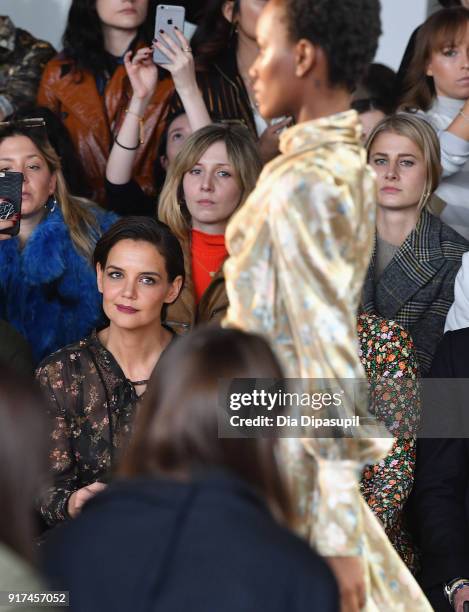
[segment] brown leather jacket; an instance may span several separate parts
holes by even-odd
[[[198,324],[211,322],[220,323],[228,307],[228,299],[225,287],[225,281],[223,273],[223,265],[219,270],[202,296],[199,304],[196,304],[195,295],[191,271],[190,258],[184,245],[181,245],[185,251],[184,256],[185,262],[189,262],[185,267],[186,276],[185,283],[180,295],[174,303],[169,305],[164,322],[169,327],[175,332],[180,335],[186,334]]]
[[[93,199],[101,204],[105,203],[104,181],[106,164],[113,142],[114,136],[118,133],[131,97],[131,86],[123,65],[119,65],[108,82],[103,97],[99,94],[94,76],[90,72],[84,71],[78,72],[72,63],[61,54],[48,62],[43,74],[38,95],[38,104],[49,108],[62,119],[69,132],[82,161],[87,178],[94,195]],[[153,166],[156,156],[159,139],[165,127],[162,118],[174,88],[172,80],[168,78],[159,82],[155,94],[146,111],[144,118],[144,144],[139,147],[135,161],[133,177],[148,195],[155,195],[155,187],[153,177]]]

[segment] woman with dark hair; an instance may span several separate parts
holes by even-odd
[[[378,122],[386,116],[393,112],[396,104],[395,95],[395,84],[396,74],[392,69],[385,65],[376,63],[377,64],[370,64],[366,73],[362,78],[353,93],[352,108],[359,113],[362,126],[362,141],[365,142],[368,135]]]
[[[19,122],[0,128],[0,171],[14,171],[23,173],[22,202],[19,234],[14,237],[4,234],[0,235],[0,284],[2,317],[14,326],[31,345],[35,363],[57,349],[86,335],[102,320],[102,310],[91,260],[93,249],[99,237],[118,218],[112,213],[103,211],[91,201],[71,195],[65,182],[59,157],[47,139],[43,127],[26,127]],[[12,225],[14,221],[1,221],[2,228]]]
[[[337,587],[325,563],[304,543],[287,530],[290,518],[289,501],[275,459],[275,439],[266,437],[226,438],[218,436],[218,422],[223,409],[220,403],[220,379],[278,379],[282,377],[281,369],[266,341],[259,337],[236,331],[205,327],[174,343],[163,356],[154,374],[137,422],[134,435],[120,471],[122,479],[87,505],[79,519],[68,525],[47,544],[47,572],[56,586],[60,585],[74,593],[74,610],[92,612],[104,610],[125,611],[132,609],[203,612],[218,610],[225,612],[283,612],[338,612]]]
[[[149,0],[73,0],[63,40],[64,50],[46,65],[38,95],[38,103],[51,109],[64,121],[81,159],[95,199],[100,203],[104,202],[104,178],[107,159],[114,139],[127,113],[133,112],[130,108],[131,89],[123,64],[123,57],[128,50],[135,51],[150,44],[153,34],[153,11],[148,9]],[[171,79],[163,79],[159,83],[143,115],[138,118],[141,129],[140,139],[133,169],[133,175],[147,194],[154,194],[152,170],[159,138],[163,129],[162,114],[173,87]]]
[[[227,256],[225,241],[225,230],[230,219],[241,206],[254,188],[261,169],[261,164],[255,144],[247,129],[240,125],[212,124],[199,130],[188,138],[168,170],[167,178],[160,197],[159,208],[159,218],[168,225],[180,241],[185,255],[186,280],[180,299],[168,308],[166,323],[178,333],[187,333],[193,326],[205,322],[222,320],[228,305],[224,281],[223,264]]]
[[[272,342],[289,378],[301,378],[308,393],[316,392],[321,385],[316,380],[366,377],[359,359],[356,317],[372,245],[375,204],[375,181],[360,142],[361,129],[356,111],[350,110],[351,94],[376,51],[380,28],[378,0],[271,0],[263,10],[256,29],[260,52],[250,71],[260,112],[268,117],[291,114],[297,123],[280,136],[281,155],[265,167],[255,189],[227,227],[227,245],[230,256],[224,267],[229,305],[224,325],[262,333]],[[351,437],[341,430],[335,438],[316,430],[314,436],[281,441],[282,460],[288,467],[299,531],[328,560],[339,580],[343,610],[430,610],[425,598],[361,496],[358,479],[363,466],[380,460],[392,446],[390,440],[363,431],[363,437]],[[343,402],[344,416],[368,416],[368,403],[364,397]]]
[[[52,525],[68,517],[75,517],[88,498],[104,487],[103,481],[115,466],[116,455],[128,438],[135,411],[153,370],[162,353],[172,340],[173,334],[160,323],[165,307],[178,297],[184,278],[184,261],[179,243],[164,224],[146,217],[129,217],[116,223],[96,244],[94,258],[104,312],[110,324],[75,344],[66,347],[44,360],[37,371],[37,377],[45,393],[54,422],[52,435],[53,447],[50,456],[54,482],[42,501],[40,511],[47,524]]]
[[[414,52],[403,81],[403,89],[400,101],[401,108],[407,111],[416,112],[430,123],[438,133],[441,149],[441,161],[443,169],[442,181],[436,193],[445,205],[440,215],[441,219],[464,237],[469,239],[469,30],[469,9],[461,6],[441,10],[431,15],[418,31]]]
[[[0,588],[2,592],[25,591],[42,591],[40,581],[32,566],[37,562],[34,544],[34,538],[37,534],[34,511],[34,502],[47,478],[47,422],[44,416],[45,409],[37,389],[32,380],[19,376],[6,365],[2,365],[0,372],[0,577]],[[14,606],[7,606],[8,610],[13,610]],[[33,610],[32,604],[27,610]]]

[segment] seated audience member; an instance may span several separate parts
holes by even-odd
[[[207,0],[191,42],[196,63],[198,83],[210,115],[214,121],[232,120],[242,122],[249,130],[258,143],[259,153],[263,162],[267,162],[278,154],[279,134],[291,122],[290,117],[281,121],[264,119],[259,112],[254,96],[249,69],[258,55],[259,50],[255,35],[258,18],[267,0]],[[173,103],[179,105],[177,99]]]
[[[38,117],[44,120],[48,140],[60,158],[62,173],[69,191],[76,196],[87,198],[91,197],[91,190],[87,183],[85,172],[83,166],[68,132],[61,120],[49,108],[43,107],[28,107],[21,111],[13,114],[10,119],[16,122],[22,122],[26,125],[36,125]]]
[[[363,299],[364,310],[394,320],[410,332],[417,352],[420,374],[425,375],[429,370],[434,352],[443,334],[446,315],[453,301],[454,282],[464,252],[469,251],[469,242],[425,209],[428,199],[438,186],[441,172],[439,142],[433,128],[425,121],[413,115],[393,115],[380,122],[368,137],[367,146],[369,162],[376,172],[378,188],[376,241],[364,288]]]
[[[34,371],[32,353],[30,347],[24,338],[9,324],[6,321],[0,320],[0,336],[1,340],[0,347],[0,362],[2,367],[6,365],[19,374],[25,376],[32,376]]]
[[[3,593],[16,591],[23,592],[41,592],[44,588],[34,568],[37,563],[34,539],[37,534],[35,522],[34,506],[35,500],[47,475],[47,442],[48,432],[44,406],[37,388],[33,385],[33,381],[19,375],[4,364],[0,370],[0,485],[1,489],[0,504],[0,589]],[[20,605],[3,600],[2,609],[12,611]],[[20,607],[30,612],[37,610],[37,606]]]
[[[35,362],[61,347],[88,334],[101,319],[101,306],[94,273],[90,260],[96,240],[117,218],[114,214],[102,211],[91,202],[71,195],[68,190],[62,173],[60,159],[48,141],[42,128],[13,123],[0,129],[0,171],[23,172],[22,205],[19,235],[13,238],[5,234],[0,234],[0,284],[2,317],[14,326],[31,345]],[[13,225],[13,221],[1,221],[0,226],[5,228]]]
[[[132,58],[129,51],[124,58],[124,63],[132,88],[132,95],[129,105],[129,110],[121,126],[110,154],[106,169],[106,186],[107,206],[118,212],[125,214],[155,214],[155,199],[146,197],[138,183],[132,179],[132,170],[141,135],[139,118],[144,115],[157,87],[158,79],[158,70],[152,59],[153,50],[149,46],[138,50]],[[166,116],[166,129],[161,138],[154,168],[155,191],[159,194],[164,181],[165,171],[189,134],[206,125],[212,123],[196,82],[193,59],[188,42],[177,29],[175,33],[181,42],[179,47],[168,36],[160,35],[160,40],[154,42],[154,47],[163,51],[169,60],[164,66],[172,75],[175,86],[185,107]]]
[[[64,49],[59,55],[48,63],[43,74],[38,96],[38,104],[48,107],[62,119],[68,130],[81,159],[95,199],[100,203],[104,202],[104,179],[106,163],[113,141],[126,114],[133,112],[129,105],[131,90],[123,63],[123,56],[128,50],[135,51],[149,43],[153,36],[154,20],[152,11],[148,11],[148,0],[137,0],[125,3],[108,0],[73,0],[71,6],[63,39]],[[154,187],[151,175],[159,138],[165,125],[161,119],[167,100],[173,89],[171,78],[160,81],[144,115],[137,117],[141,128],[140,140],[132,174],[146,192],[154,196]]]
[[[129,217],[118,222],[100,238],[95,248],[94,259],[103,306],[109,325],[77,343],[67,346],[44,360],[37,371],[37,378],[48,400],[49,410],[54,420],[52,436],[53,446],[50,457],[54,476],[53,485],[42,501],[41,515],[50,526],[68,517],[75,517],[87,499],[106,486],[103,482],[115,466],[116,455],[129,436],[135,411],[152,372],[162,353],[172,340],[173,334],[161,324],[161,316],[166,304],[176,300],[184,279],[184,261],[179,243],[166,226],[153,219],[142,217]]]
[[[55,54],[54,48],[47,42],[35,39],[31,34],[24,30],[16,28],[8,16],[0,16],[0,122],[18,110],[34,103],[43,69],[47,63]]]
[[[415,52],[416,38],[421,25],[419,27],[415,29],[410,38],[406,48],[397,73],[395,88],[398,100],[402,95],[402,84],[408,70],[410,62]],[[438,0],[438,2],[442,7],[446,8],[462,6],[469,8],[469,0]]]
[[[462,381],[431,380],[424,408],[424,422],[430,403],[434,411],[436,430],[426,435],[449,435],[445,438],[419,437],[417,448],[417,465],[414,487],[411,499],[414,530],[421,553],[421,569],[419,580],[429,600],[437,612],[463,612],[463,602],[469,599],[469,513],[467,500],[469,495],[469,449],[467,409],[467,396],[469,372],[469,327],[445,334],[436,352],[429,376],[433,379],[466,379]]]
[[[395,74],[392,69],[382,64],[371,64],[367,72],[358,85],[353,94],[352,103],[351,107],[359,113],[363,129],[362,134],[362,140],[365,142],[369,134],[379,121],[394,111],[395,103],[394,83],[395,79]]]
[[[159,218],[169,226],[181,242],[185,255],[186,280],[180,299],[168,308],[166,323],[178,333],[185,333],[198,323],[221,320],[228,306],[222,266],[227,256],[224,233],[229,220],[235,212],[243,203],[254,187],[261,168],[261,164],[255,144],[246,128],[239,125],[211,124],[191,135],[186,141],[169,169],[159,204]]]
[[[417,567],[414,544],[404,521],[404,508],[413,486],[415,465],[416,447],[415,438],[420,412],[419,396],[416,381],[418,373],[417,359],[410,335],[397,322],[385,320],[375,315],[361,313],[358,318],[358,335],[360,346],[360,358],[368,379],[372,384],[372,411],[387,427],[396,439],[390,452],[381,460],[373,465],[368,465],[364,468],[361,483],[361,491],[371,509],[380,520],[391,542],[409,569],[415,574]]]
[[[402,109],[416,112],[427,120],[438,132],[441,148],[441,160],[443,168],[443,177],[437,193],[445,205],[440,215],[442,220],[469,240],[469,66],[467,58],[469,51],[469,9],[461,7],[440,10],[428,18],[418,32],[415,50],[403,83],[403,92],[400,103]]]
[[[339,612],[337,587],[331,572],[324,561],[287,528],[290,520],[289,500],[275,460],[275,440],[271,438],[220,438],[217,433],[220,410],[219,379],[282,378],[281,369],[264,339],[240,332],[207,327],[196,331],[174,343],[163,356],[152,378],[128,453],[120,470],[122,478],[87,504],[79,518],[52,535],[46,546],[46,567],[53,584],[72,592],[75,612],[127,611],[136,608],[172,612],[189,611],[258,612],[264,610],[271,612]]]

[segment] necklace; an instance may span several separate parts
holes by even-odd
[[[211,278],[214,278],[218,270],[210,270],[197,258],[195,258],[194,261],[207,273],[208,273]]]
[[[149,381],[149,379],[145,380],[133,381],[129,380],[129,382],[134,386],[140,386],[147,385]]]

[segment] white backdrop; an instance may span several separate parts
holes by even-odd
[[[428,0],[381,0],[383,31],[377,55],[375,60],[386,64],[395,69],[399,66],[400,60],[411,33],[426,17]],[[15,24],[31,32],[37,37],[50,41],[56,48],[60,48],[60,42],[71,0],[0,0],[0,14],[7,14],[11,17]]]

